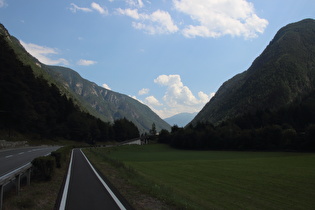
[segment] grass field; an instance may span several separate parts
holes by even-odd
[[[315,209],[315,154],[303,153],[261,152],[238,152],[206,151],[195,151],[179,150],[173,149],[165,145],[148,145],[144,146],[128,146],[100,149],[96,149],[93,153],[100,157],[106,155],[106,156],[123,162],[127,167],[131,167],[144,179],[148,180],[158,188],[161,186],[168,191],[162,191],[170,199],[174,199],[174,203],[194,209],[304,209]]]

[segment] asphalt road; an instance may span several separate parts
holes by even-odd
[[[105,188],[104,186],[93,170],[80,150],[81,149],[74,149],[71,170],[71,174],[68,188],[65,209],[74,210],[102,210],[107,209],[111,210],[120,209],[125,209],[120,207],[119,207],[110,194]]]
[[[37,157],[42,156],[44,156],[51,153],[51,152],[56,150],[61,147],[58,146],[54,146],[56,147],[30,147],[11,149],[4,150],[0,150],[0,177],[24,165],[30,162]]]

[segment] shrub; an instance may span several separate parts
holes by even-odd
[[[61,168],[61,159],[62,153],[58,150],[53,152],[52,151],[51,156],[55,158],[56,166],[57,168]]]
[[[45,181],[47,181],[51,179],[54,173],[55,163],[55,158],[51,156],[48,156],[44,157],[39,157],[35,159],[32,161],[33,169],[33,177],[38,180]]]

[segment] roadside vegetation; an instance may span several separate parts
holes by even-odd
[[[66,172],[67,172],[71,149],[74,148],[71,146],[65,146],[54,152],[50,156],[37,158],[32,162],[33,166],[31,177],[31,183],[29,187],[24,182],[21,187],[21,190],[18,196],[14,187],[8,192],[4,193],[4,200],[3,209],[11,210],[30,209],[54,209]]]
[[[138,193],[136,198],[127,198],[133,205],[141,194],[147,194],[169,205],[174,209],[269,209],[312,209],[315,205],[314,197],[315,193],[315,154],[307,153],[263,152],[204,151],[180,150],[174,149],[166,145],[154,144],[153,145],[87,149],[85,152],[92,162],[116,186],[116,182],[124,182],[119,185],[128,184],[129,188],[136,189]],[[149,206],[144,205],[142,209],[150,209]],[[126,194],[132,194],[129,190]],[[118,183],[118,190],[121,190]],[[109,178],[114,174],[114,178]]]

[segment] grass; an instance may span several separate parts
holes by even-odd
[[[196,151],[176,150],[164,145],[148,145],[144,146],[128,146],[98,149],[93,150],[93,154],[99,160],[106,156],[108,159],[121,161],[126,169],[131,168],[136,176],[125,177],[124,179],[129,179],[129,183],[136,185],[142,184],[134,179],[147,180],[143,182],[144,187],[139,189],[146,193],[150,193],[155,196],[178,208],[199,209],[314,209],[315,201],[315,154],[303,153],[265,152],[233,152],[211,151]]]

